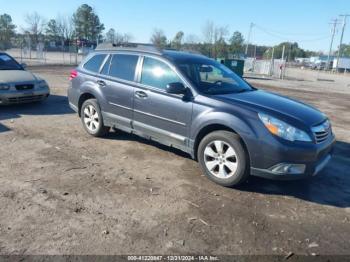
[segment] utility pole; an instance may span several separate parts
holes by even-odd
[[[282,54],[282,56],[280,68],[280,79],[283,79],[284,77],[283,73],[285,65],[284,61],[285,51],[285,45],[283,45]]]
[[[248,49],[250,41],[252,30],[254,26],[254,24],[252,23],[250,23],[249,33],[248,34],[246,47],[245,52],[245,56],[249,55],[248,54]]]
[[[334,19],[332,23],[330,24],[333,26],[332,29],[331,33],[332,33],[331,43],[330,44],[330,48],[328,54],[327,63],[325,69],[326,71],[329,68],[330,64],[330,58],[332,51],[333,44],[334,40],[334,38],[336,31],[336,27],[338,23],[338,19]]]
[[[345,15],[340,15],[340,17],[343,17],[343,23],[341,36],[340,41],[339,49],[338,53],[337,60],[336,72],[338,72],[339,66],[339,62],[341,55],[341,51],[342,51],[341,49],[343,40],[344,32],[345,30],[347,17],[349,17],[350,15],[348,14],[343,14]]]
[[[274,53],[275,49],[273,46],[272,51],[270,65],[270,73],[269,71],[271,77],[273,75],[274,67]]]

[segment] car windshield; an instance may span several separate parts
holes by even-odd
[[[181,72],[187,76],[196,86],[200,92],[211,95],[225,94],[234,93],[238,93],[256,90],[253,88],[241,78],[225,66],[213,60],[207,59],[196,59],[192,60],[188,59],[183,61],[176,61],[177,65]]]
[[[0,70],[22,70],[22,68],[14,59],[9,56],[5,54],[0,54]]]

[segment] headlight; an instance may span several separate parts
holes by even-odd
[[[0,84],[0,90],[9,90],[10,89],[10,85],[6,84]]]
[[[42,80],[38,82],[37,85],[38,88],[48,88],[48,85],[46,81],[44,80]]]
[[[259,112],[259,116],[262,121],[267,129],[273,134],[287,140],[292,141],[300,141],[311,142],[312,140],[309,135],[305,132],[284,122],[280,120],[265,114]]]

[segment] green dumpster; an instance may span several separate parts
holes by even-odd
[[[216,59],[221,63],[225,65],[225,66],[229,68],[238,75],[242,77],[244,72],[244,60],[236,59]]]

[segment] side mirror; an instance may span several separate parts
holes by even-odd
[[[185,94],[187,89],[183,84],[179,82],[174,82],[176,83],[171,83],[167,85],[166,90],[167,93],[172,94]]]
[[[21,63],[21,67],[24,69],[28,68],[27,67],[27,64],[25,63]]]

